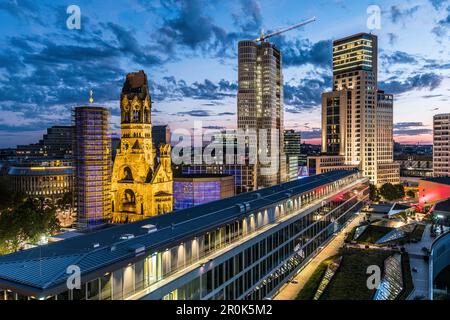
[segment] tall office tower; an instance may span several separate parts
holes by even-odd
[[[335,157],[334,162],[351,166],[358,166],[372,183],[379,185],[386,182],[399,183],[399,166],[393,162],[392,147],[392,95],[377,90],[377,36],[365,33],[360,33],[333,42],[333,91],[322,94],[322,152]],[[381,103],[377,102],[379,97]]]
[[[445,114],[438,114],[433,117],[433,176],[436,177],[446,176],[450,176],[450,112]]]
[[[111,211],[110,189],[111,183],[111,160],[110,139],[108,131],[108,120],[109,116],[106,108],[94,106],[82,106],[75,108],[73,115],[74,123],[74,133],[73,150],[75,169],[75,177],[78,223],[81,228],[87,228],[94,227],[105,222],[110,219]]]
[[[377,107],[376,111],[377,131],[377,183],[380,185],[385,183],[400,184],[400,164],[394,161],[394,157],[393,152],[394,148],[393,131],[393,94],[388,94],[381,90],[377,90]]]
[[[159,161],[156,161],[156,150],[152,140],[151,111],[151,101],[146,74],[142,71],[127,74],[122,90],[120,101],[121,121],[121,138],[116,154],[113,168],[111,189],[112,193],[112,200],[113,222],[124,223],[143,219],[143,218],[172,211],[173,200],[172,189],[172,175],[170,151],[170,145],[166,144],[159,145]]]
[[[284,130],[284,148],[286,156],[286,161],[287,179],[290,181],[297,179],[299,173],[299,169],[301,158],[301,133],[293,130]]]
[[[285,155],[283,148],[284,143],[283,114],[283,80],[281,68],[281,53],[276,47],[268,42],[260,42],[245,40],[238,43],[238,129],[243,130],[248,133],[253,133],[257,135],[247,139],[247,143],[249,147],[250,159],[256,159],[257,188],[268,187],[286,181]]]

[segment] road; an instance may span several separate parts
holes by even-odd
[[[345,239],[345,234],[351,231],[352,228],[359,225],[360,221],[364,220],[365,213],[360,213],[343,229],[308,263],[301,270],[295,277],[294,279],[298,281],[297,285],[289,282],[282,287],[276,296],[273,297],[273,300],[294,300],[305,284],[322,261],[331,256],[335,255],[343,244]]]

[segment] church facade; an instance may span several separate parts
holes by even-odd
[[[112,196],[112,223],[124,223],[136,221],[144,218],[172,211],[173,201],[172,187],[173,177],[171,166],[170,145],[166,144],[154,146],[152,142],[151,115],[151,101],[146,74],[142,70],[127,75],[122,91],[120,103],[121,117],[121,136],[113,167],[111,188]],[[156,148],[159,148],[159,159],[156,158]]]

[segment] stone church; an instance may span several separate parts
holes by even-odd
[[[127,74],[122,90],[120,103],[121,117],[121,137],[113,166],[111,190],[112,194],[112,222],[119,223],[133,222],[144,218],[172,211],[173,201],[172,187],[171,150],[169,145],[154,146],[152,142],[151,113],[151,101],[146,74],[142,71]],[[159,159],[156,158],[156,148],[159,148]]]

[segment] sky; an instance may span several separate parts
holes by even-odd
[[[301,130],[304,142],[320,143],[320,109],[321,93],[331,89],[331,45],[333,40],[360,32],[369,32],[367,8],[376,4],[381,10],[379,29],[372,30],[379,38],[379,88],[394,94],[394,139],[403,143],[432,143],[432,115],[450,111],[450,0],[397,0],[380,1],[348,0],[121,0],[108,1],[94,0],[0,0],[0,148],[37,142],[49,126],[71,124],[71,108],[87,103],[92,88],[95,102],[111,110],[111,131],[119,134],[119,97],[126,73],[144,69],[148,77],[153,104],[152,124],[169,124],[173,132],[194,127],[194,121],[201,121],[204,128],[220,130],[236,128],[237,42],[244,39],[255,39],[263,31],[273,31],[315,16],[318,21],[271,39],[282,51],[284,84],[285,129]],[[80,29],[67,28],[67,20],[71,18],[70,4],[80,8]]]

